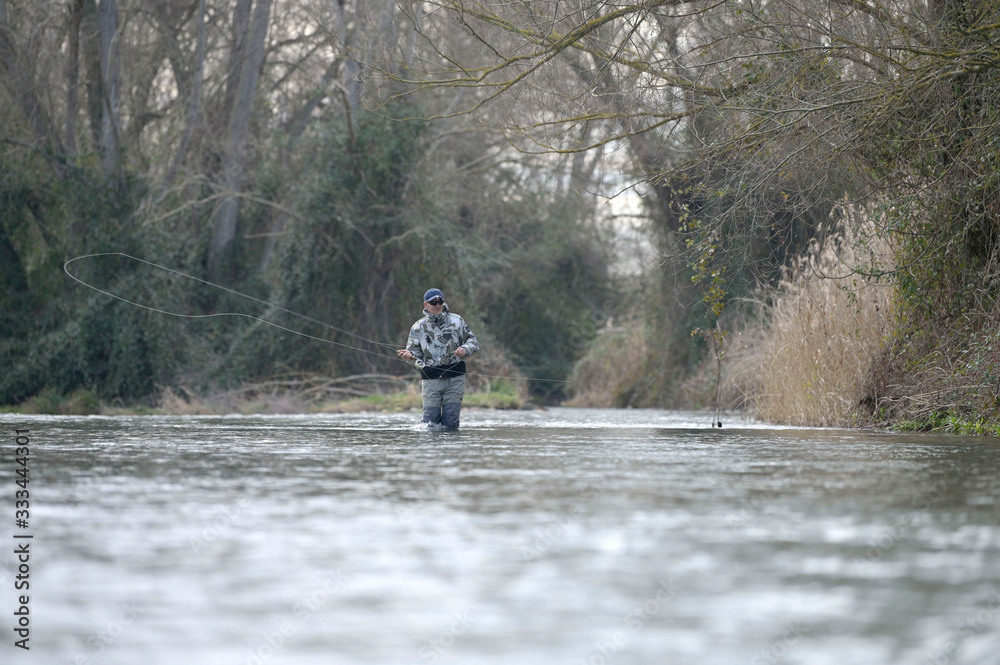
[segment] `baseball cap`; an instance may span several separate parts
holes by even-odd
[[[441,290],[436,288],[431,288],[424,294],[423,299],[424,302],[427,302],[431,300],[436,297],[444,298],[443,294]]]

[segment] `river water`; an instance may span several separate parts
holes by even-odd
[[[524,412],[465,411],[460,433],[420,431],[414,413],[237,417],[82,417],[0,416],[4,445],[0,507],[8,545],[0,558],[3,595],[1,663],[408,665],[415,663],[545,665],[976,664],[1000,663],[1000,442],[996,439],[777,428],[733,420],[716,430],[705,415],[649,410],[552,409]],[[30,534],[30,652],[17,648],[16,546]],[[15,529],[15,429],[30,429],[30,523]]]

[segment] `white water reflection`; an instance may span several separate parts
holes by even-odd
[[[414,413],[322,416],[79,418],[1,416],[3,426],[33,429],[32,651],[0,646],[3,663],[63,663],[530,664],[809,663],[1000,663],[1000,577],[999,444],[991,439],[772,428],[734,420],[712,429],[709,415],[646,410],[622,411],[557,409],[527,412],[465,411],[460,433],[414,431]]]

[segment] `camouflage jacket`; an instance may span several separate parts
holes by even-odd
[[[422,379],[431,379],[462,374],[466,371],[464,360],[454,354],[459,346],[466,348],[466,358],[479,351],[479,345],[476,337],[462,317],[449,311],[446,304],[441,315],[432,315],[427,313],[411,327],[406,347],[424,366],[420,368]]]

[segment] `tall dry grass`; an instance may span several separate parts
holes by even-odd
[[[890,245],[867,232],[855,210],[844,209],[846,230],[821,245],[815,242],[809,254],[793,267],[766,304],[760,302],[762,324],[744,331],[730,340],[728,354],[730,368],[725,379],[724,393],[741,396],[758,418],[774,423],[807,426],[847,426],[858,421],[861,404],[873,370],[893,329],[893,287],[863,276],[873,265],[886,270],[893,259]]]
[[[576,363],[569,379],[570,398],[564,402],[564,406],[583,407],[616,407],[629,405],[630,396],[624,393],[631,391],[637,376],[642,374],[643,366],[648,363],[648,354],[645,336],[640,322],[630,320],[617,327],[610,325],[601,331],[588,348],[586,355]]]

